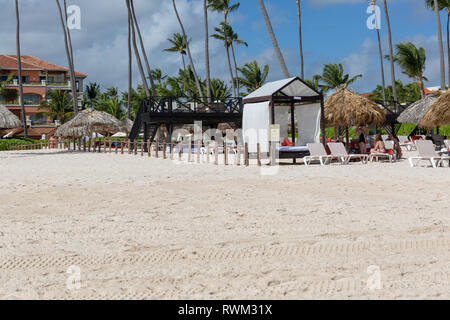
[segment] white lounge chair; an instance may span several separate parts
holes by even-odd
[[[398,136],[399,142],[400,147],[405,147],[407,151],[411,151],[413,149],[414,145],[412,141],[411,142],[407,136]]]
[[[419,155],[416,157],[411,157],[408,159],[412,168],[413,167],[416,166],[420,161],[425,160],[429,160],[434,169],[442,165],[446,160],[450,161],[450,157],[446,156],[439,156],[435,150],[435,146],[431,140],[419,140],[415,142],[419,152]],[[418,160],[415,164],[414,160]]]
[[[396,160],[396,155],[394,147],[394,141],[384,141],[385,146],[386,150],[390,149],[394,150],[394,154],[378,152],[370,154],[370,161],[373,162],[374,160],[378,161],[380,157],[381,158],[386,158],[390,161],[388,162],[392,162]]]
[[[359,159],[363,165],[364,164],[367,163],[368,157],[368,155],[362,154],[348,154],[348,153],[345,147],[342,143],[328,143],[331,152],[331,156],[334,158],[338,158],[341,162],[343,164],[347,164],[349,163],[351,159]]]
[[[450,140],[444,140],[445,145],[450,151]]]
[[[321,165],[326,165],[330,163],[333,157],[330,155],[328,155],[323,144],[319,143],[309,143],[311,144],[307,144],[308,150],[309,148],[310,155],[303,158],[305,165],[309,165],[313,160],[319,160]]]

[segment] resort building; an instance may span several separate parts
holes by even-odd
[[[22,55],[21,64],[22,62],[22,77],[26,117],[28,125],[42,125],[49,124],[51,120],[42,115],[43,109],[39,109],[41,102],[48,99],[47,95],[50,90],[67,90],[70,94],[71,90],[70,74],[68,69],[63,67],[29,55]],[[0,82],[10,81],[4,86],[8,89],[12,89],[19,90],[17,60],[17,55],[0,55]],[[76,86],[78,94],[78,103],[81,108],[83,101],[83,82],[87,75],[79,72],[75,72]],[[0,103],[6,106],[12,112],[20,118],[21,116],[21,109],[18,99],[7,101],[4,97],[0,97]]]

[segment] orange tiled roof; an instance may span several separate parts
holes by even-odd
[[[21,55],[22,68],[32,70],[57,71],[61,71],[68,72],[69,70],[63,67],[41,59],[28,55]],[[0,69],[8,69],[17,70],[17,55],[0,55]],[[76,76],[83,77],[87,77],[87,75],[80,72],[75,71]]]
[[[28,137],[33,138],[40,139],[44,133],[47,137],[53,136],[52,135],[56,132],[57,128],[57,127],[52,126],[50,127],[28,127]],[[0,130],[0,135],[3,136],[9,133],[9,132],[13,131],[13,137],[24,137],[23,128],[24,127],[19,127],[21,128],[7,129]]]

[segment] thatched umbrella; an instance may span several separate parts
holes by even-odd
[[[437,99],[437,98],[432,95],[429,95],[422,99],[417,101],[404,110],[398,118],[397,121],[401,123],[406,123],[419,124],[426,113]]]
[[[384,123],[386,118],[383,110],[374,102],[358,94],[351,91],[345,87],[341,87],[331,96],[325,101],[324,109],[325,113],[325,120],[327,125],[336,127],[338,126],[342,126],[346,128],[347,143],[348,145],[348,128],[355,125],[370,125]]]
[[[124,132],[128,135],[131,131],[134,123],[133,122],[133,121],[127,118],[127,119],[120,121],[120,131]]]
[[[0,128],[2,128],[7,129],[20,127],[22,124],[18,117],[8,110],[5,106],[1,105],[0,106]]]
[[[111,134],[120,131],[121,125],[120,121],[113,116],[105,112],[95,110],[91,108],[79,112],[80,113],[67,123],[59,128],[54,135],[63,136],[67,136],[72,133],[74,134],[89,135],[89,136],[93,133]]]
[[[66,123],[60,126],[59,126],[54,135],[55,136],[60,137],[64,137],[79,138],[84,136],[88,136],[91,134],[86,128],[80,127],[76,127],[72,126],[72,124],[70,121]]]
[[[440,96],[432,105],[428,110],[422,119],[419,125],[428,128],[432,128],[435,126],[450,125],[450,91],[447,91]]]

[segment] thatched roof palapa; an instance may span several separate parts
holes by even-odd
[[[450,125],[450,91],[447,91],[440,96],[432,105],[427,111],[419,125],[427,128],[431,128],[435,126]]]
[[[358,94],[351,91],[345,87],[341,87],[331,96],[325,101],[324,110],[325,108],[325,118],[327,126],[339,126],[350,127],[356,125],[367,124],[367,125],[384,123],[385,119],[385,114],[381,107],[380,107],[374,102]]]
[[[18,117],[8,110],[5,106],[1,105],[0,106],[0,128],[2,128],[7,129],[20,127],[22,124]]]
[[[123,132],[127,133],[127,134],[131,132],[133,125],[133,121],[127,118],[127,119],[120,121],[120,131]]]
[[[422,99],[417,101],[404,110],[398,118],[397,121],[401,123],[406,123],[419,124],[422,120],[424,116],[437,99],[437,98],[432,95],[429,95]]]
[[[93,133],[104,133],[109,134],[118,132],[121,128],[121,124],[120,121],[111,115],[105,112],[92,109],[87,109],[82,111],[70,121],[58,128],[55,134],[57,136],[73,137],[77,137],[86,135],[90,135]]]

